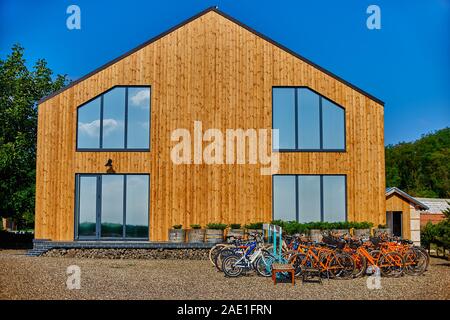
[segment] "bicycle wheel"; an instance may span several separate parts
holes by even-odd
[[[389,252],[383,255],[382,255],[379,261],[378,267],[379,267],[382,275],[388,277],[399,277],[403,274],[405,265],[403,257],[399,253],[395,252]]]
[[[352,279],[355,267],[354,266],[354,260],[349,254],[345,253],[331,253],[331,252],[326,255],[323,255],[321,261],[322,265],[326,266],[326,275],[331,278],[348,279]]]
[[[272,274],[272,265],[276,260],[276,259],[273,255],[266,251],[263,251],[261,255],[257,259],[254,264],[254,267],[258,274],[264,277],[270,277]]]
[[[288,263],[292,264],[295,270],[295,276],[300,276],[302,273],[304,267],[309,268],[313,266],[313,264],[304,253],[297,253],[293,255],[288,259]]]
[[[420,275],[424,273],[426,269],[427,265],[427,258],[425,254],[421,251],[419,250],[409,249],[403,256],[405,264],[405,270],[406,274],[413,275]]]
[[[365,257],[361,254],[359,253],[355,253],[351,255],[354,261],[355,269],[354,267],[353,278],[357,278],[363,276],[366,271],[367,267],[367,261]]]
[[[353,278],[355,270],[355,264],[353,259],[351,255],[347,253],[343,252],[341,252],[336,255],[336,256],[340,270],[336,275],[338,278],[343,279],[349,279]]]
[[[237,277],[242,274],[243,270],[243,268],[237,265],[238,261],[243,257],[235,254],[233,254],[224,258],[222,264],[222,269],[225,275],[229,277]]]
[[[428,268],[430,260],[430,256],[428,252],[425,248],[418,246],[413,246],[412,249],[415,250],[422,252],[425,256],[426,258],[426,262],[425,271],[429,269]]]
[[[225,244],[217,244],[211,248],[209,252],[209,259],[212,265],[215,266],[216,266],[216,257],[219,252],[225,247],[228,246]]]
[[[236,248],[233,249],[228,247],[225,247],[216,255],[215,260],[215,264],[216,268],[218,271],[222,271],[222,267],[223,259],[226,257],[230,255],[236,254]]]

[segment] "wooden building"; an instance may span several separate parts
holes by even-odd
[[[417,199],[409,195],[403,191],[395,187],[391,187],[386,189],[386,223],[393,235],[412,240],[415,244],[420,245],[421,211],[429,209],[428,206]]]
[[[304,221],[370,221],[377,225],[386,223],[383,102],[337,76],[212,7],[156,37],[74,82],[39,102],[36,198],[36,238],[63,241],[90,239],[132,239],[167,240],[169,228],[173,225],[205,224],[210,222],[243,223],[280,219]],[[202,124],[203,132],[213,128],[223,132],[229,129],[279,129],[279,141],[272,145],[269,138],[269,149],[279,156],[279,170],[271,175],[261,174],[262,163],[209,163],[175,164],[170,155],[176,143],[171,137],[176,129],[183,129],[194,136],[195,121]],[[199,142],[206,148],[208,142]]]

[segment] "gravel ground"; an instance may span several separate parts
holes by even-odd
[[[273,285],[270,278],[258,277],[252,273],[240,278],[230,279],[215,271],[208,261],[174,260],[120,260],[77,258],[25,257],[25,251],[13,250],[0,250],[0,299],[240,299],[390,299],[450,299],[450,262],[439,259],[432,259],[429,270],[421,277],[406,276],[398,279],[382,278],[381,283],[382,288],[377,290],[368,290],[366,283],[366,278],[350,280],[324,280],[322,284],[297,282],[294,288],[288,283]],[[66,289],[66,268],[71,265],[78,265],[81,269],[81,290]]]

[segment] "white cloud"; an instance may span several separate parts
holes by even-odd
[[[99,134],[100,120],[94,120],[93,122],[87,123],[80,122],[79,125],[79,132],[84,134],[90,137],[97,137]]]
[[[131,96],[131,105],[143,108],[147,108],[149,107],[150,91],[147,89],[144,89],[137,91],[135,94]]]
[[[90,137],[98,137],[99,134],[100,120],[94,120],[94,121],[87,123],[80,122],[79,127],[79,132],[86,135]],[[118,121],[114,119],[104,119],[103,122],[103,135],[106,136],[121,128],[123,125],[121,121]]]
[[[107,136],[117,130],[121,128],[123,125],[121,121],[118,121],[114,119],[104,119],[103,122],[103,136]]]

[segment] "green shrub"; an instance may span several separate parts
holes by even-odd
[[[265,223],[262,222],[256,222],[254,223],[250,223],[245,225],[244,227],[247,229],[261,229],[263,228],[263,224]]]
[[[231,225],[230,223],[230,228],[233,229],[241,229],[241,224],[236,223],[232,223]]]
[[[226,229],[228,225],[227,224],[219,223],[210,223],[206,225],[206,228],[209,229],[220,230],[224,230]]]
[[[436,225],[433,224],[429,221],[425,226],[421,228],[420,237],[421,243],[424,247],[429,248],[431,244],[436,242],[436,238],[438,235],[438,231]]]
[[[193,229],[201,229],[201,225],[199,224],[192,224],[189,226]]]
[[[182,225],[180,224],[175,224],[177,225],[173,225],[173,229],[182,229]]]

